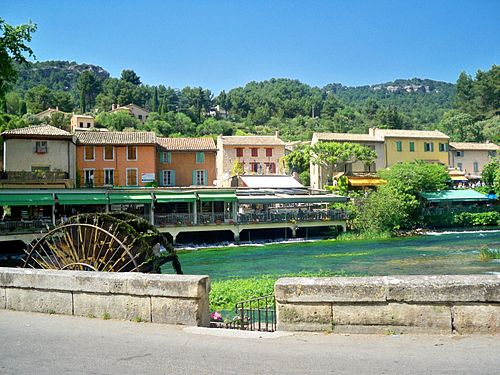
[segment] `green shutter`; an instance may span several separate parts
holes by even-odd
[[[432,142],[430,143],[431,147],[431,152],[434,152],[434,143]]]
[[[197,152],[196,155],[196,163],[204,163],[205,159],[204,154],[204,152]]]
[[[166,156],[167,154],[166,162],[170,164],[171,162],[172,164],[172,157],[171,152],[167,152]]]
[[[208,171],[206,170],[204,170],[204,183],[205,181],[204,185],[208,185]]]
[[[397,141],[396,144],[397,151],[400,152],[402,151],[402,143],[401,141]]]
[[[160,163],[164,163],[164,152],[160,152]]]
[[[196,170],[193,170],[192,173],[192,185],[196,185]]]
[[[175,170],[171,170],[171,186],[176,186],[175,175]]]
[[[414,152],[415,151],[415,147],[414,142],[410,142],[409,147],[410,145],[410,152]]]

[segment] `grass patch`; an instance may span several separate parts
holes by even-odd
[[[110,318],[110,314],[106,311],[105,313],[104,311],[103,318],[105,320],[109,320]]]
[[[274,294],[274,283],[281,277],[318,277],[341,276],[353,276],[342,271],[336,272],[321,271],[316,273],[304,272],[282,275],[264,275],[256,277],[244,278],[232,278],[224,280],[216,280],[211,283],[210,302],[211,311],[233,310],[236,303],[242,301],[267,295]]]
[[[482,247],[484,248],[481,248],[479,256],[481,261],[486,261],[494,259],[500,259],[500,250],[498,249],[490,249],[486,247]]]
[[[373,232],[367,231],[369,232],[345,232],[340,234],[336,239],[338,241],[343,241],[364,240],[381,240],[394,238],[393,237],[390,232]]]

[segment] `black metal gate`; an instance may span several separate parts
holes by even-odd
[[[220,328],[235,329],[254,331],[261,331],[274,332],[276,329],[276,307],[274,294],[238,302],[235,306],[235,315],[231,322],[223,323],[212,323],[211,326]]]

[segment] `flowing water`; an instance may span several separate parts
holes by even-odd
[[[350,275],[364,276],[387,275],[456,274],[500,274],[500,260],[480,261],[479,256],[480,248],[500,249],[500,231],[448,232],[412,237],[383,240],[359,240],[347,241],[321,240],[310,242],[297,242],[248,246],[217,247],[192,251],[177,251],[185,274],[209,275],[213,280],[220,280],[232,277],[249,277],[263,275],[282,275],[303,272],[315,273],[323,271],[332,272],[344,272]],[[163,272],[172,273],[170,264],[163,266]]]

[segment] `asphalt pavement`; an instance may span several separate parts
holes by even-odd
[[[303,333],[297,334],[244,332],[108,320],[0,310],[0,374],[205,374],[455,374],[500,374],[500,337],[487,335],[468,336],[438,335],[346,335],[319,333]]]

